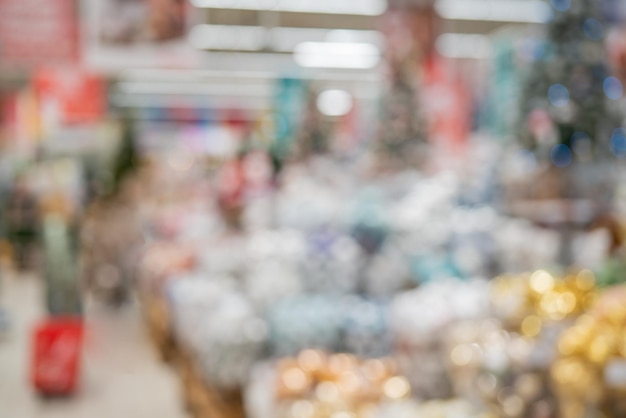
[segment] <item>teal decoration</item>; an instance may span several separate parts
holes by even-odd
[[[549,43],[544,40],[533,38],[522,32],[514,31],[508,31],[495,36],[493,42],[493,54],[491,88],[488,96],[487,111],[481,117],[481,121],[496,138],[504,138],[511,137],[517,134],[518,124],[520,117],[520,103],[522,99],[524,81],[530,76],[528,68],[536,62],[553,60],[554,52]]]
[[[457,267],[449,255],[425,255],[423,256],[418,256],[413,258],[411,267],[413,280],[418,283],[423,284],[428,283],[442,279],[453,278],[463,279],[464,278],[458,267]]]
[[[509,36],[500,36],[494,41],[493,45],[494,53],[492,87],[488,116],[488,120],[489,130],[497,137],[504,137],[511,134],[514,128],[518,113],[518,104],[521,92],[520,85],[521,71],[519,66],[517,65],[518,55],[513,38]]]
[[[278,79],[276,84],[274,96],[274,117],[275,137],[271,147],[272,156],[277,160],[282,161],[289,156],[294,141],[301,123],[307,96],[308,84],[305,80],[295,77],[285,77]]]

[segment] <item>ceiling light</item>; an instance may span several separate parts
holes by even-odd
[[[382,39],[379,32],[371,30],[334,30],[314,28],[277,27],[271,29],[271,46],[274,51],[293,52],[299,43],[308,42],[332,42],[371,43],[375,45],[382,45]]]
[[[386,9],[386,0],[190,0],[193,5],[200,8],[212,8],[254,10],[272,10],[284,12],[335,14],[366,15],[374,16],[382,14]]]
[[[203,24],[192,27],[188,36],[188,41],[194,48],[199,49],[254,51],[259,51],[265,48],[267,44],[267,29],[259,26],[214,25]]]
[[[352,108],[353,104],[352,96],[344,90],[327,90],[321,93],[320,93],[317,99],[317,106],[319,111],[323,114],[329,116],[342,116],[348,114]]]
[[[490,38],[484,35],[468,34],[461,34],[447,33],[439,36],[436,42],[437,51],[443,56],[448,58],[485,59],[490,57],[492,52]]]
[[[533,23],[545,23],[551,18],[552,14],[550,6],[545,2],[541,0],[438,0],[435,5],[436,9],[440,16],[447,19],[456,20],[493,21],[510,22]]]
[[[294,53],[294,59],[300,66],[316,68],[334,68],[367,69],[375,67],[380,62],[380,53],[378,49],[375,45],[367,43],[346,43],[324,42],[304,42],[296,46]]]
[[[268,29],[260,26],[218,25],[200,24],[191,28],[188,37],[188,41],[194,48],[202,50],[225,50],[248,51],[260,51],[267,48],[277,52],[293,52],[297,45],[305,42],[372,43],[376,45],[382,45],[382,39],[378,31],[368,30],[333,30],[318,28],[277,27]]]
[[[271,96],[272,88],[268,83],[250,85],[233,82],[228,84],[207,84],[170,82],[142,82],[126,81],[117,84],[118,91],[124,94],[148,94],[171,95],[227,96],[260,97],[267,97]]]

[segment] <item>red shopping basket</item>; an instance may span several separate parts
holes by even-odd
[[[79,318],[54,318],[46,320],[35,328],[31,376],[33,385],[38,392],[45,395],[70,395],[76,390],[80,369],[83,334],[83,321]]]

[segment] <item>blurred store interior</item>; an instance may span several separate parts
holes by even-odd
[[[0,418],[625,418],[626,411],[626,0],[0,0]]]

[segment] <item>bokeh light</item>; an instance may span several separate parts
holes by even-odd
[[[604,92],[606,96],[613,100],[618,100],[622,98],[624,93],[623,89],[623,85],[621,81],[615,77],[611,76],[612,77],[607,77],[604,81],[603,86]]]
[[[572,5],[571,0],[550,0],[550,3],[554,9],[561,12],[565,12],[569,10],[571,6]]]
[[[611,139],[611,150],[613,154],[620,158],[626,156],[626,130],[622,128],[614,130]]]
[[[548,98],[551,104],[556,107],[564,107],[568,105],[570,101],[570,95],[569,91],[565,85],[561,84],[555,84],[549,87],[548,94]]]
[[[572,153],[570,149],[567,145],[562,144],[558,144],[552,148],[551,155],[551,159],[554,165],[558,167],[563,168],[568,167],[572,162],[573,158]]]
[[[601,22],[593,18],[589,18],[584,21],[583,26],[583,30],[586,37],[592,40],[597,41],[601,40],[604,36],[604,28]]]

